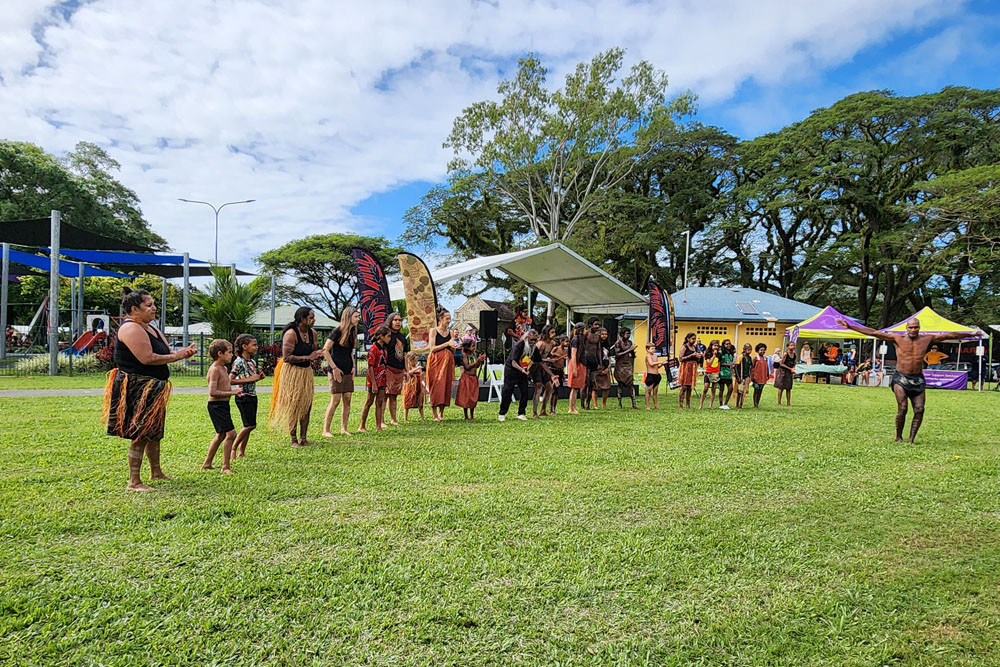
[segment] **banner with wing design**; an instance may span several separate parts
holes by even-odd
[[[649,341],[656,346],[656,352],[658,356],[670,356],[673,346],[673,334],[674,328],[672,299],[669,294],[660,288],[650,276],[648,281],[649,303]]]
[[[400,253],[398,256],[407,308],[407,321],[409,332],[411,349],[416,351],[427,347],[429,331],[436,326],[436,290],[427,266],[418,256],[408,253]]]
[[[381,325],[386,323],[392,312],[391,302],[386,277],[383,269],[375,257],[365,250],[354,247],[351,252],[356,272],[360,305],[360,316],[365,335],[365,347],[372,345],[374,331]]]

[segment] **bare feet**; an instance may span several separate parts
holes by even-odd
[[[895,440],[896,443],[902,443],[904,442],[903,438],[899,437],[898,436]]]
[[[303,439],[304,440],[301,440],[299,444],[303,447],[312,445],[312,443],[308,441]]]
[[[568,410],[568,414],[572,414],[577,415],[581,414],[579,411],[575,410]]]
[[[214,470],[215,468],[213,466],[209,465],[203,465],[201,469],[204,470]]]
[[[385,427],[377,427],[375,431],[380,433],[385,431],[386,430]]]
[[[127,486],[127,490],[135,491],[140,492],[155,491],[156,489],[141,482],[136,484],[129,483]]]
[[[170,480],[171,478],[166,475],[161,471],[155,473],[151,473],[150,478],[154,480]]]
[[[321,435],[322,437],[327,438],[333,438],[334,436],[332,432],[328,431],[323,431]]]
[[[294,440],[290,442],[290,446],[295,448],[299,448],[301,446],[299,442]]]
[[[223,475],[224,474],[234,474],[234,472],[231,468],[227,467],[223,467],[221,471]]]
[[[395,426],[399,426],[400,424],[398,421],[392,420],[389,423],[389,425]]]
[[[367,433],[369,432],[366,428],[362,427],[361,426],[358,430],[358,433]]]
[[[345,429],[342,429],[340,432],[341,435],[350,435],[349,431]]]

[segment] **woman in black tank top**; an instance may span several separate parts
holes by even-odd
[[[159,457],[160,442],[164,433],[166,407],[171,389],[167,364],[192,357],[196,351],[194,345],[172,352],[161,332],[150,324],[156,315],[156,306],[151,296],[144,290],[133,291],[125,287],[121,308],[126,315],[125,321],[118,329],[113,358],[115,367],[109,374],[104,396],[104,418],[108,434],[131,440],[129,455],[129,490],[148,491],[154,489],[142,483],[140,477],[143,454],[149,459],[151,479],[167,479],[160,466]]]

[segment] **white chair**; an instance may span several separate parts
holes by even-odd
[[[491,402],[495,391],[498,402],[501,399],[503,384],[504,365],[500,364],[489,364],[487,367],[487,372],[490,385],[489,393],[487,402]]]

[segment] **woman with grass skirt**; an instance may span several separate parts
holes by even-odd
[[[454,382],[455,360],[454,353],[459,344],[453,339],[449,327],[451,320],[450,312],[441,306],[437,308],[437,327],[428,332],[428,345],[429,355],[427,363],[427,381],[432,411],[432,417],[434,421],[443,421],[443,409],[451,404],[452,387]]]
[[[290,434],[290,446],[295,447],[306,446],[310,444],[307,438],[308,427],[315,390],[312,362],[322,356],[322,350],[316,348],[315,315],[311,308],[301,307],[295,311],[293,321],[286,325],[282,333],[282,356],[275,369],[271,406],[269,413],[269,422],[272,427],[285,429]]]
[[[151,480],[170,479],[162,472],[159,459],[160,443],[164,434],[166,409],[171,393],[171,386],[167,364],[190,358],[197,350],[194,345],[172,352],[162,333],[150,323],[156,318],[156,305],[148,292],[125,287],[120,310],[126,316],[117,333],[117,341],[114,347],[114,369],[109,373],[104,395],[103,416],[108,434],[130,440],[128,489],[136,491],[150,491],[155,489],[141,482],[141,465],[144,454],[149,459]]]

